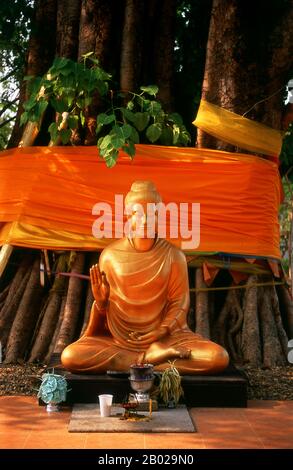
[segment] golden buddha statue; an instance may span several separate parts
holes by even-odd
[[[228,353],[219,345],[192,332],[187,325],[187,315],[189,307],[189,285],[186,259],[182,251],[164,239],[160,239],[155,232],[151,238],[146,229],[146,216],[140,219],[141,236],[126,237],[116,240],[103,250],[98,265],[94,265],[90,270],[91,282],[94,298],[87,329],[81,338],[64,349],[61,358],[64,368],[77,373],[104,373],[108,370],[127,371],[132,363],[152,363],[159,372],[169,365],[167,361],[176,359],[176,366],[181,374],[209,374],[223,371],[229,363]],[[145,209],[148,203],[161,203],[161,198],[152,182],[148,181],[137,181],[132,184],[130,192],[126,196],[125,205],[133,207],[129,222],[132,228],[137,228],[138,219],[136,212],[137,204]]]

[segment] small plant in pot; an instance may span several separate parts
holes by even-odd
[[[68,389],[66,379],[61,375],[55,374],[53,369],[53,373],[44,373],[41,380],[42,380],[41,384],[39,388],[37,397],[47,404],[47,408],[46,408],[48,412],[59,411],[58,404],[66,401],[66,397]]]
[[[175,366],[175,362],[168,361],[170,366],[166,368],[163,372],[161,376],[159,387],[159,394],[165,404],[169,408],[175,408],[179,402],[180,398],[184,393],[181,384],[181,377],[178,370]]]

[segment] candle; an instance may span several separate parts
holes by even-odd
[[[152,412],[152,399],[150,399],[149,402],[149,415],[151,418]]]

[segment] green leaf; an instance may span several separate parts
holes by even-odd
[[[94,54],[94,52],[92,51],[84,54],[82,54],[82,58],[86,58],[84,59],[88,58]]]
[[[125,139],[128,139],[131,135],[133,127],[131,125],[127,124],[123,124],[121,128],[123,135]]]
[[[162,128],[160,124],[156,123],[148,127],[146,133],[147,138],[153,143],[158,140],[162,132]]]
[[[132,100],[128,102],[126,106],[126,107],[128,110],[132,110],[134,108],[134,104],[133,100]]]
[[[180,134],[180,130],[179,125],[178,127],[175,123],[173,126],[173,145],[176,145],[178,142]]]
[[[28,119],[28,114],[26,111],[22,113],[20,120],[20,126],[21,126],[27,123]]]
[[[183,121],[181,116],[179,115],[181,114],[176,113],[172,113],[167,116],[167,118],[168,120],[178,125],[179,126],[183,125]]]
[[[37,95],[41,87],[42,83],[42,78],[40,77],[35,77],[34,79],[30,81],[28,85],[30,94],[35,95]]]
[[[169,146],[173,145],[173,133],[172,129],[168,126],[163,128],[160,138],[160,142],[164,145]]]
[[[109,124],[114,121],[115,121],[115,114],[109,114],[111,115],[107,115],[104,121],[104,124]]]
[[[31,96],[23,105],[23,108],[27,111],[29,111],[36,105],[37,101],[35,96]]]
[[[52,122],[48,128],[48,130],[50,134],[51,140],[55,143],[57,140],[59,134],[58,129],[57,123],[53,122]]]
[[[103,125],[106,123],[107,122],[105,122],[108,116],[106,116],[108,115],[104,113],[100,113],[99,115],[98,113],[97,119],[97,123]]]
[[[136,151],[135,146],[132,141],[128,141],[127,144],[122,147],[124,152],[127,153],[132,159],[135,155]]]
[[[81,97],[79,96],[76,101],[77,106],[81,109],[85,108],[85,100]]]
[[[75,96],[75,93],[73,92],[69,93],[68,93],[66,97],[67,103],[67,108],[69,108],[72,104],[74,100]]]
[[[97,146],[99,150],[100,148],[102,140],[103,142],[104,137],[100,137],[97,142]]]
[[[55,68],[57,70],[63,69],[62,68],[70,65],[70,62],[72,65],[73,61],[72,60],[62,57],[56,57],[53,62],[52,68]]]
[[[137,131],[133,126],[132,129],[130,137],[131,141],[135,144],[139,144],[140,140],[139,135]]]
[[[97,88],[101,96],[103,96],[107,94],[108,90],[108,86],[107,82],[102,81],[98,81],[96,87],[97,85]]]
[[[190,134],[189,134],[187,130],[184,130],[180,132],[179,140],[179,144],[184,146],[188,145],[188,144],[191,140]]]
[[[150,117],[148,113],[137,112],[134,116],[135,116],[134,123],[135,127],[140,131],[143,131],[147,126],[149,122]]]
[[[149,94],[150,95],[154,96],[158,93],[159,89],[157,85],[151,85],[147,86],[141,86],[140,89],[141,90]]]
[[[96,129],[96,134],[98,135],[101,131],[103,127],[103,124],[99,124],[98,122]]]
[[[121,108],[121,111],[125,119],[126,119],[131,122],[134,122],[135,120],[135,114],[133,112],[126,108]]]
[[[166,119],[165,120],[166,116],[166,115],[164,111],[162,109],[156,116],[155,118],[157,123],[161,123],[161,124],[165,123]]]
[[[89,106],[91,104],[92,100],[92,98],[88,96],[86,97],[85,97],[84,101],[85,107]]]
[[[106,135],[103,139],[100,145],[100,148],[103,149],[107,147],[108,145],[112,143],[112,137],[110,135]]]
[[[85,124],[85,117],[83,113],[82,114],[82,110],[80,113],[80,117],[81,125],[84,126]]]
[[[125,143],[125,139],[121,138],[122,137],[112,136],[111,141],[111,142],[113,146],[116,150],[120,149]]]
[[[109,168],[113,168],[111,167],[115,166],[116,162],[118,158],[118,151],[116,150],[114,150],[106,156],[104,157],[106,164],[106,166]]]
[[[61,68],[60,73],[61,75],[66,76],[70,75],[73,71],[73,67],[72,64],[69,64],[65,65],[65,66]]]
[[[23,80],[25,81],[29,81],[35,78],[33,75],[27,75],[25,76],[24,76]]]
[[[90,61],[98,66],[99,64],[99,60],[91,57],[90,60]]]
[[[42,99],[40,99],[39,102],[39,111],[40,117],[42,116],[46,109],[48,105],[48,102],[46,100]]]
[[[67,144],[70,140],[71,136],[71,130],[69,129],[62,129],[60,132],[60,134],[61,140],[63,144]]]
[[[147,111],[149,112],[152,117],[155,117],[162,109],[162,107],[160,103],[156,101],[150,101]]]
[[[115,116],[114,114],[108,115],[104,113],[102,113],[97,116],[97,123],[100,124],[104,125],[109,124],[115,120]]]
[[[78,116],[74,115],[69,115],[67,121],[69,128],[72,129],[72,130],[77,128],[78,126]]]
[[[54,109],[55,109],[57,113],[62,113],[66,111],[67,111],[68,108],[65,102],[61,99],[56,99],[55,97],[51,97],[50,99],[50,103]]]

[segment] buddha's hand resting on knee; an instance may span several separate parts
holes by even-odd
[[[98,309],[101,310],[105,309],[107,306],[110,293],[110,286],[104,272],[100,272],[99,266],[96,264],[90,269],[90,273],[91,285],[94,298]]]
[[[156,341],[158,341],[164,337],[168,334],[168,328],[163,326],[161,326],[161,327],[148,333],[139,335],[140,334],[136,334],[134,338],[132,334],[128,340],[129,343],[138,345],[138,343],[142,345],[145,344],[150,344]]]

